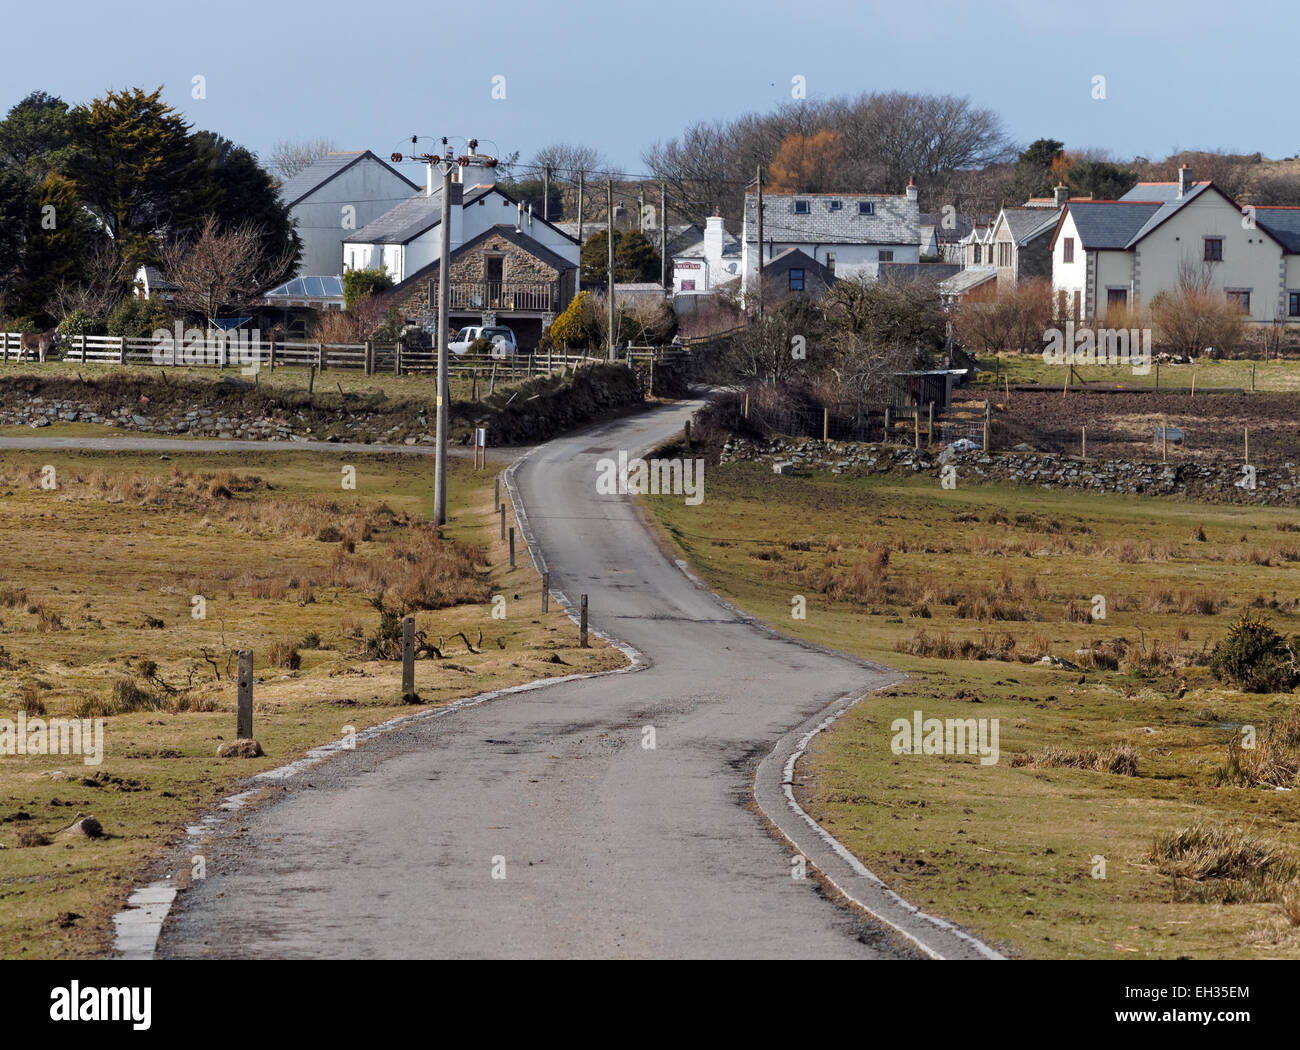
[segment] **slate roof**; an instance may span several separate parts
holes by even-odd
[[[1018,244],[1023,244],[1054,228],[1059,217],[1059,209],[1053,208],[1029,207],[1025,208],[1007,208],[1002,211],[1013,239]]]
[[[281,184],[278,191],[280,198],[287,207],[291,207],[313,192],[367,157],[382,165],[409,185],[413,191],[419,187],[368,150],[348,152],[334,152],[328,154]]]
[[[1300,254],[1300,208],[1285,206],[1256,206],[1256,222],[1279,241],[1288,253]]]
[[[916,245],[920,243],[918,205],[905,196],[872,194],[828,193],[793,194],[789,193],[765,193],[763,200],[764,238],[777,243]],[[752,244],[757,242],[757,202],[754,192],[747,192],[745,200],[745,236]],[[810,205],[808,214],[795,214],[795,200],[807,200]],[[873,202],[874,215],[859,214],[858,204],[864,201]],[[832,210],[831,201],[839,201],[842,207]]]
[[[1082,247],[1086,250],[1125,250],[1135,237],[1165,205],[1154,202],[1083,202],[1070,202],[1068,209],[1078,231]]]
[[[149,292],[160,292],[177,290],[177,286],[166,278],[160,269],[150,264],[144,264],[143,269]]]
[[[441,221],[442,189],[440,184],[430,196],[422,191],[402,202],[345,239],[342,243],[379,244],[405,244],[438,225]],[[463,194],[463,203],[467,205],[491,192],[491,187],[477,187]],[[451,202],[453,206],[462,203],[463,186],[453,182],[451,189]]]
[[[675,258],[695,259],[705,257],[704,239],[702,235],[683,249],[673,252],[670,244],[670,257]],[[739,257],[741,253],[740,238],[724,230],[723,239],[722,257]]]
[[[961,295],[990,280],[996,278],[996,269],[990,266],[972,266],[964,269],[958,273],[939,282],[939,288],[942,293],[949,295]]]
[[[930,226],[934,228],[937,241],[941,244],[950,243],[957,243],[970,233],[975,224],[974,220],[971,216],[958,214],[954,216],[955,227],[951,228],[945,228],[942,221],[943,215],[932,213],[920,213],[918,222],[923,226]]]

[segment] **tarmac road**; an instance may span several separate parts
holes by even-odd
[[[756,799],[807,856],[841,887],[942,956],[989,954],[952,930],[915,915],[793,809],[782,809],[783,767],[800,737],[833,707],[900,678],[895,672],[786,640],[748,622],[666,558],[627,497],[598,495],[595,480],[600,457],[645,451],[676,432],[698,404],[685,404],[624,418],[539,446],[517,466],[514,478],[530,532],[552,574],[552,591],[590,595],[591,623],[643,655],[642,670],[554,684],[405,724],[283,782],[282,797],[237,815],[234,829],[206,845],[207,878],[177,896],[155,952],[160,957],[709,957],[896,958],[920,956],[918,946],[874,919],[830,899],[818,878],[792,878],[793,849],[753,805]],[[655,748],[644,748],[645,728],[653,726]]]

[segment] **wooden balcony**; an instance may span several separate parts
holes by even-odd
[[[507,312],[513,311],[558,312],[561,306],[560,282],[542,283],[494,282],[453,282],[449,288],[451,310]]]

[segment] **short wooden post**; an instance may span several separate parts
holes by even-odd
[[[237,652],[237,739],[253,739],[253,654],[252,650],[242,649]]]
[[[1195,399],[1194,398],[1196,385],[1196,375],[1194,367],[1192,371],[1191,386],[1191,398]]]
[[[986,453],[990,452],[991,424],[991,401],[986,399],[983,426],[983,446]]]
[[[749,417],[749,394],[747,391],[744,398],[743,413],[743,417],[747,420]]]
[[[1256,362],[1252,361],[1251,366],[1251,385],[1250,389],[1253,394],[1256,390]]]
[[[588,647],[588,595],[583,593],[580,597],[580,647],[584,648]]]
[[[1167,461],[1167,418],[1162,418],[1161,432],[1162,440],[1162,461]]]
[[[1249,430],[1248,426],[1244,428],[1244,442],[1245,464],[1249,466]]]
[[[914,449],[919,451],[920,445],[919,436],[920,432],[919,427],[919,404],[914,407]]]
[[[402,349],[400,341],[394,345],[394,376],[401,376],[401,351]]]
[[[276,358],[276,344],[273,338],[269,343],[269,367],[272,372],[275,370]]]
[[[504,504],[499,505],[500,525],[500,539],[505,540],[506,536],[505,513],[505,508]]]
[[[829,417],[829,408],[824,405],[823,412],[823,428],[822,439],[824,443],[828,441]]]
[[[1081,428],[1081,457],[1085,462],[1087,457],[1086,452],[1086,425]]]
[[[684,439],[686,450],[691,451],[691,422],[689,419],[684,422]]]
[[[321,372],[325,371],[327,367],[327,355],[323,344],[318,342],[316,345],[318,366]]]
[[[500,474],[497,474],[494,479],[494,510],[499,509],[501,505],[500,496]]]
[[[549,612],[549,600],[550,578],[549,571],[542,573],[541,608],[543,614]]]
[[[488,396],[491,397],[494,393],[497,368],[497,363],[493,361],[489,383],[489,392]]]
[[[1160,383],[1160,362],[1157,360],[1155,368],[1155,389],[1158,390]]]
[[[515,530],[514,526],[510,526],[508,530],[509,540],[509,565],[512,569],[516,567],[515,546]]]
[[[309,398],[312,394],[314,389],[314,381],[316,374],[316,364],[309,364]]]
[[[372,340],[366,340],[364,344],[364,356],[363,371],[366,376],[370,376],[373,374],[374,362],[374,346]]]
[[[928,404],[928,422],[927,439],[928,445],[933,445],[934,441],[934,403],[932,399]]]
[[[884,412],[884,416],[883,443],[888,443],[891,427],[891,407],[886,405]]]
[[[416,697],[414,679],[415,627],[415,617],[407,615],[403,621],[402,654],[402,699],[408,701]]]

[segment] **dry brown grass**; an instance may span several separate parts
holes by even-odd
[[[1013,755],[1011,767],[1050,768],[1074,768],[1125,776],[1138,776],[1137,754],[1131,746],[1122,744],[1102,750],[1082,749],[1077,750],[1051,746],[1032,752]]]
[[[1171,878],[1175,900],[1229,903],[1281,901],[1287,895],[1293,900],[1300,868],[1293,853],[1279,845],[1258,837],[1238,826],[1197,822],[1178,831],[1161,836],[1152,845],[1148,858],[1160,873]]]
[[[1300,773],[1300,714],[1293,710],[1276,720],[1269,722],[1255,740],[1255,747],[1243,747],[1242,736],[1234,735],[1229,744],[1226,764],[1216,771],[1216,781],[1222,785],[1250,787],[1263,786],[1293,788]]]

